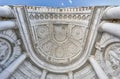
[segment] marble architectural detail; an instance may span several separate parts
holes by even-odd
[[[1,31],[0,34],[0,63],[1,67],[0,65],[2,71],[4,68],[5,68],[18,57],[21,53],[21,49],[20,44],[21,44],[19,38],[18,40],[17,36],[13,30],[4,30],[6,31]]]
[[[14,73],[15,74],[11,74],[13,75],[9,78],[12,79],[16,79],[14,78],[18,79],[21,78],[19,79],[24,79],[28,78],[35,79],[33,78],[37,79],[41,79],[40,78],[42,74],[42,70],[39,69],[27,60],[25,60],[18,68]]]
[[[95,56],[96,56],[97,60],[105,72],[109,77],[110,78],[115,78],[113,77],[118,78],[119,78],[119,75],[113,75],[113,73],[118,74],[120,74],[118,71],[119,71],[119,67],[120,63],[119,58],[119,48],[120,44],[118,43],[120,43],[120,39],[117,38],[107,33],[103,33],[103,34],[100,41],[98,41],[100,42],[96,44],[96,48],[97,48]]]
[[[111,45],[106,49],[105,53],[106,51],[106,62],[108,66],[109,64],[110,68],[111,66],[113,70],[115,70],[119,69],[120,63],[120,44],[118,43],[116,43]]]
[[[0,10],[1,14],[0,12],[0,17],[2,17],[13,18],[14,16],[13,10],[10,8],[12,7],[10,7],[6,5],[7,6],[0,6]]]
[[[120,19],[120,14],[119,16],[120,10],[119,12],[120,7],[118,6],[114,7],[108,7],[104,12],[103,19]]]
[[[91,64],[88,65],[84,68],[75,72],[74,74],[74,78],[72,79],[98,79],[98,78],[95,72],[92,71],[94,71],[90,65]]]
[[[13,29],[18,28],[16,26],[16,22],[14,21],[8,20],[10,21],[0,21],[1,26],[0,27],[0,31],[9,29]],[[6,20],[7,20],[7,19],[6,18]]]
[[[26,44],[26,45],[29,51],[27,51],[32,61],[30,62],[33,62],[39,67],[47,70],[51,72],[60,73],[67,72],[75,70],[84,64],[86,60],[85,56],[86,57],[88,57],[87,52],[83,52],[85,51],[84,48],[87,45],[85,41],[90,39],[88,36],[90,30],[87,28],[92,28],[92,26],[89,26],[90,22],[91,22],[90,19],[92,19],[92,15],[94,8],[95,7],[90,7],[92,8],[87,11],[88,10],[83,8],[83,10],[77,12],[69,13],[69,11],[65,12],[64,11],[59,13],[56,11],[52,13],[50,12],[44,13],[42,10],[41,12],[37,11],[38,9],[35,12],[34,10],[32,11],[26,7],[24,9],[26,10],[25,13],[23,12],[21,8],[20,9],[18,8],[17,10],[19,14],[23,15],[21,16],[19,15],[18,21],[20,22],[24,22],[22,20],[28,21],[29,23],[26,27],[26,23],[22,24],[17,28],[26,28],[20,31],[25,35],[22,38],[26,39],[28,41],[24,43]],[[76,18],[72,17],[71,16],[71,15],[75,15],[77,17],[77,15],[79,15],[81,16],[81,20],[77,20],[76,19]],[[70,16],[70,18],[67,17],[68,19],[64,18],[64,14],[66,14],[70,15]],[[45,18],[37,19],[41,16],[39,15],[43,15],[44,17]],[[23,19],[23,16],[27,16],[27,20]],[[76,20],[76,21],[74,24],[73,21],[74,20]],[[49,17],[53,17],[54,18],[51,18]],[[29,50],[30,47],[31,50]],[[37,17],[32,17],[35,16]],[[89,18],[84,18],[87,17]],[[47,19],[49,18],[49,20]],[[49,15],[50,14],[52,15]],[[47,16],[48,15],[50,16]],[[55,15],[57,16],[54,16]],[[70,19],[71,18],[71,21]],[[83,62],[84,60],[84,63]]]
[[[61,64],[59,63],[65,64],[69,63],[73,60],[74,60],[76,56],[81,54],[82,48],[83,44],[84,46],[83,40],[86,38],[84,38],[86,34],[85,35],[86,27],[76,25],[60,24],[45,24],[47,25],[42,25],[34,26],[30,29],[32,29],[31,33],[33,33],[33,35],[36,35],[32,37],[33,39],[34,37],[33,42],[35,46],[34,46],[36,50],[37,53],[41,55],[48,61],[52,63]]]
[[[69,12],[74,13],[79,13],[77,12],[82,13],[90,13],[93,8],[94,7],[81,7],[71,8],[73,7],[65,8],[56,8],[46,7],[32,6],[26,6],[27,10],[30,12],[42,12],[49,13],[47,12],[53,13],[51,12],[62,13],[67,13],[65,12],[71,13]]]
[[[4,39],[0,39],[0,62],[2,63],[7,61],[10,56],[11,52],[11,47],[9,43],[5,40]]]
[[[95,56],[90,56],[89,59],[89,61],[97,75],[99,79],[109,79],[107,75],[106,75],[104,71],[101,67],[96,60]]]
[[[13,74],[14,72],[18,67],[18,65],[19,67],[21,63],[26,59],[27,55],[25,54],[20,55],[16,60],[15,60],[6,68],[0,73],[0,77],[3,79],[7,79],[11,76],[12,72]]]
[[[113,23],[107,21],[103,21],[100,25],[99,28],[100,26],[99,30],[100,29],[99,31],[104,32],[106,32],[115,36],[120,37],[120,36],[119,33],[120,35],[119,29],[120,31],[119,25],[120,27],[120,24],[115,22]],[[113,30],[113,28],[114,28],[114,29]]]
[[[94,7],[89,7],[75,8],[71,9],[73,8],[59,8],[61,9],[57,8],[51,8],[37,7],[28,7],[30,6],[26,7],[27,13],[28,11],[27,16],[28,16],[30,21],[32,22],[37,21],[35,22],[44,21],[57,21],[55,20],[60,21],[64,21],[62,22],[67,21],[65,22],[69,21],[67,22],[71,21],[75,20],[73,21],[78,22],[85,26],[88,26],[89,21],[91,18],[92,16],[91,15],[92,11],[93,13]]]
[[[22,56],[18,59],[17,59],[21,54],[21,46],[20,48],[21,43],[20,38],[19,40],[15,30],[16,26],[16,21],[15,23],[13,9],[9,6],[0,6],[0,77],[4,79],[8,79],[15,70],[20,64],[20,61],[22,60],[18,60],[22,58]]]
[[[120,49],[119,26],[120,22],[116,16],[120,15],[109,16],[116,13],[119,7],[114,7],[112,8],[107,6],[103,6],[99,7],[99,6],[94,7],[60,8],[41,7],[27,6],[9,6],[5,7],[0,7],[0,34],[0,77],[5,79],[9,78],[10,79],[109,79],[120,79]]]
[[[90,51],[92,51],[91,47],[94,45],[92,43],[95,41],[91,41],[91,43],[88,42],[88,40],[95,40],[91,37],[94,37],[95,33],[92,32],[97,32],[97,30],[93,30],[98,28],[96,26],[99,22],[94,19],[98,19],[102,18],[99,16],[104,8],[102,8],[86,7],[70,9],[71,8],[65,8],[61,9],[57,8],[50,8],[52,9],[41,7],[30,7],[26,6],[24,7],[20,6],[22,7],[14,7],[15,14],[18,27],[20,33],[20,37],[25,47],[25,49],[23,48],[26,52],[28,57],[18,68],[13,74],[10,78],[10,79],[14,79],[14,78],[18,79],[22,78],[24,79],[28,78],[35,79],[33,78],[40,79],[98,79],[97,75],[96,74],[92,68],[89,62],[87,61],[89,57]]]
[[[26,59],[14,73],[10,78],[11,79],[15,79],[16,78],[17,79],[22,78],[23,79],[30,78],[35,79],[33,78],[40,79],[41,79],[42,74],[43,70],[38,68],[29,61],[27,60]],[[90,65],[90,64],[86,66],[82,69],[79,69],[75,72],[73,72],[73,78],[70,79],[98,79],[98,78]],[[68,73],[63,73],[59,74],[53,73],[48,72],[45,77],[45,79],[69,79],[69,77]]]
[[[119,23],[120,21],[118,20],[120,15],[119,14],[119,7],[120,9],[119,5],[118,7],[110,7],[106,8],[103,14],[102,21],[99,26],[100,26],[99,31],[100,32],[102,37],[101,38],[96,44],[97,51],[96,49],[95,55],[97,59],[97,60],[103,69],[106,74],[107,74],[110,79],[119,79],[120,77],[120,67],[119,69],[120,64],[119,53],[120,44]]]
[[[65,20],[73,20],[73,19],[77,21],[80,20],[89,20],[90,18],[90,13],[86,14],[82,13],[84,14],[67,14],[69,13],[64,14],[60,13],[62,14],[56,13],[57,14],[49,13],[32,13],[32,12],[28,14],[29,18],[32,20],[61,20],[59,19],[63,20],[67,19]]]
[[[112,35],[107,33],[103,33],[101,38],[100,41],[96,42],[96,43],[95,47],[102,52],[103,50],[104,52],[104,50],[107,46],[107,45],[118,42],[120,41],[119,39]]]

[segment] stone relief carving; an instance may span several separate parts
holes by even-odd
[[[14,31],[12,30],[6,30],[4,31],[0,31],[0,69],[1,69],[0,73],[3,69],[4,71],[4,67],[5,68],[12,62],[21,54],[21,50],[19,38],[18,40],[17,37]]]
[[[20,65],[20,66],[14,73],[10,78],[11,79],[17,78],[15,79],[24,78],[22,79],[30,78],[35,79],[33,78],[37,79],[41,79],[39,78],[42,76],[42,72],[43,70],[38,68],[34,65],[28,60],[26,60],[23,62],[24,63]],[[75,72],[73,77],[75,78],[73,79],[98,79],[98,78],[95,74],[95,73],[90,65],[88,65],[83,68],[84,69],[79,69]],[[50,73],[50,72],[46,75],[45,79],[51,79],[55,78],[56,79],[62,79],[60,78],[65,79],[70,79],[68,77],[68,73],[64,73],[58,74]]]
[[[80,55],[81,50],[83,45],[83,43],[82,43],[84,39],[86,28],[86,27],[76,25],[60,24],[42,24],[44,25],[39,25],[31,27],[30,28],[32,29],[31,34],[32,32],[34,36],[31,38],[35,38],[33,39],[33,43],[36,42],[34,47],[36,47],[34,48],[39,51],[35,51],[38,52],[41,56],[42,54],[44,58],[48,61],[52,63],[56,63],[57,64],[61,63],[65,64],[70,62],[71,61],[78,55]],[[47,56],[47,60],[46,58]]]
[[[48,8],[35,7],[31,7],[30,6],[26,7],[26,8],[28,12],[28,16],[30,20],[73,20],[78,21],[82,20],[85,21],[89,21],[91,17],[91,12],[92,12],[94,8],[93,7],[89,7],[85,8],[87,7],[77,8],[79,9],[74,8],[73,10],[69,8],[67,8],[63,9],[65,8],[58,9],[60,8],[53,8],[55,9],[51,8],[50,9]]]
[[[53,9],[49,9],[49,11],[45,10],[41,11],[43,9],[35,7],[33,8],[28,7],[24,7],[25,11],[25,12],[19,9],[15,9],[18,14],[18,18],[17,19],[20,25],[18,26],[20,30],[22,38],[26,48],[28,56],[28,61],[25,60],[26,64],[24,63],[20,65],[20,66],[15,72],[12,76],[11,79],[17,78],[21,78],[26,79],[24,78],[48,79],[52,79],[56,78],[61,79],[68,79],[72,78],[77,79],[81,78],[82,79],[97,79],[95,72],[93,71],[88,62],[87,63],[85,66],[84,66],[82,65],[86,63],[88,56],[88,52],[86,52],[86,51],[90,44],[87,44],[86,40],[91,40],[92,35],[91,30],[92,29],[96,27],[89,23],[95,21],[95,24],[94,22],[92,23],[96,25],[97,23],[94,19],[93,21],[93,8],[71,9],[66,10],[66,12],[64,11],[65,9]],[[97,15],[99,15],[99,11],[95,18],[98,18]],[[24,18],[25,15],[28,18]],[[91,34],[91,37],[87,36]],[[86,65],[88,65],[90,66],[86,67]],[[46,71],[48,72],[43,72]]]
[[[9,43],[4,39],[1,39],[0,37],[0,61],[1,63],[6,61],[6,59],[7,61],[11,53],[11,47]]]
[[[107,47],[106,53],[107,51],[107,56],[108,60],[106,61],[108,61],[110,66],[111,66],[113,70],[119,69],[120,61],[120,44],[118,43],[119,44],[114,44],[108,48]]]
[[[53,31],[54,35],[53,33],[54,39],[58,42],[62,42],[66,40],[67,40],[68,34],[68,25],[60,24],[53,24]],[[62,38],[61,39],[61,37],[62,37]]]
[[[14,73],[10,78],[11,79],[24,79],[28,78],[37,79],[74,79],[98,79],[98,78],[88,62],[84,60],[87,59],[89,53],[86,53],[85,50],[90,50],[90,46],[96,41],[93,36],[91,35],[97,35],[91,33],[96,33],[95,31],[97,26],[97,22],[95,22],[100,20],[101,15],[98,15],[104,8],[101,11],[100,9],[96,7],[95,8],[91,7],[73,8],[55,8],[37,7],[21,6],[19,7],[14,8],[15,11],[17,16],[19,16],[17,19],[20,32],[24,32],[23,33],[20,38],[23,38],[27,53],[30,58],[27,60],[22,64],[20,66]],[[113,36],[106,33],[103,33],[100,41],[96,43],[96,59],[107,75],[107,76],[111,77],[120,78],[120,66],[119,68],[120,62],[120,40],[117,38]],[[18,40],[14,31],[4,30],[6,31],[1,32],[0,37],[0,72],[3,68],[4,70],[3,63],[5,67],[6,67],[21,54],[20,40],[19,39]],[[93,37],[93,39],[90,39],[90,43],[91,45],[86,48],[89,41],[88,37]],[[24,9],[25,10],[20,12],[20,8]],[[98,10],[99,9],[99,13],[95,10]],[[97,17],[92,15],[96,15],[97,13]],[[85,61],[86,63],[81,63]],[[3,34],[6,33],[8,34]]]
[[[16,76],[25,75],[20,78],[26,78],[30,76],[33,78],[36,76],[38,76],[35,78],[41,78],[42,75],[43,77],[42,72],[45,76],[42,78],[46,77],[46,79],[48,78],[48,79],[58,78],[57,73],[59,76],[59,78],[63,78],[68,79],[69,77],[67,76],[73,76],[80,73],[82,75],[89,74],[88,77],[84,77],[81,79],[88,79],[88,78],[92,79],[96,78],[94,71],[90,70],[90,73],[88,73],[85,69],[85,74],[83,74],[80,72],[79,71],[85,67],[79,68],[87,61],[88,55],[86,51],[86,47],[87,45],[86,41],[89,40],[90,37],[88,37],[89,34],[92,35],[91,30],[94,26],[90,25],[91,20],[92,22],[93,9],[94,8],[92,8],[88,10],[84,8],[79,11],[76,11],[79,13],[75,13],[74,10],[72,14],[68,11],[66,11],[66,12],[62,9],[60,13],[56,11],[55,13],[47,12],[39,12],[38,9],[35,11],[29,8],[23,7],[27,10],[24,11],[27,13],[25,13],[19,9],[16,9],[16,12],[18,12],[18,21],[20,24],[19,28],[27,51],[28,57],[30,57],[29,61],[32,65],[32,67],[36,67],[36,65],[41,73],[38,75],[34,75],[34,72],[31,76],[30,74],[36,70],[32,69],[34,70],[30,73],[27,72],[30,71],[30,68],[29,68],[23,64],[20,66],[23,66],[19,68],[11,78],[19,78]],[[22,14],[23,15],[27,17],[27,18],[23,20]],[[49,73],[44,74],[44,70],[45,70]],[[74,74],[68,74],[69,72],[70,71]],[[81,76],[77,77],[74,78],[77,79]],[[78,72],[79,73],[75,73],[77,70]],[[92,72],[94,73],[91,74],[91,71]],[[26,23],[21,23],[24,22]],[[55,73],[50,73],[53,72]],[[28,21],[28,25],[27,23]]]
[[[15,74],[11,74],[13,75],[9,78],[11,79],[15,79],[13,78],[20,79],[25,79],[29,78],[34,79],[40,79],[40,78],[42,74],[42,70],[41,70],[35,66],[33,64],[32,66],[32,62],[31,64],[29,60],[25,60],[14,73]]]
[[[83,35],[84,31],[83,28],[82,30],[80,26],[76,26],[72,28],[72,38],[74,38],[76,40],[82,40]]]
[[[38,37],[38,39],[44,39],[48,37],[49,35],[49,30],[47,26],[39,26],[41,27],[37,27],[36,30]]]
[[[109,77],[110,78],[114,77],[118,77],[119,79],[118,75],[119,77],[120,72],[118,72],[120,68],[120,58],[119,60],[120,52],[120,39],[118,39],[118,38],[111,35],[107,33],[103,33],[101,38],[99,42],[96,47],[97,47],[97,50],[95,54],[96,54],[96,57],[99,62],[99,63]]]
[[[28,57],[18,68],[12,75],[9,79],[28,79],[26,78],[36,79],[80,79],[78,78],[85,79],[97,79],[97,77],[95,73],[88,62],[87,63],[87,58],[88,58],[90,53],[89,53],[85,51],[89,49],[89,44],[91,47],[91,44],[86,41],[91,40],[91,38],[94,34],[90,32],[95,32],[93,29],[97,28],[95,26],[97,23],[94,19],[98,18],[99,13],[101,9],[100,9],[96,11],[92,11],[96,8],[92,7],[72,8],[49,8],[33,7],[23,6],[25,7],[19,6],[17,7],[13,6],[16,18],[17,23],[15,23],[19,25],[17,27],[20,31],[8,30],[1,31],[0,44],[2,47],[0,46],[0,50],[2,50],[0,53],[0,62],[6,59],[7,61],[4,63],[5,67],[6,67],[16,59],[21,53],[22,48],[26,51]],[[6,54],[3,54],[7,52],[8,52],[11,47],[11,50],[9,58],[8,60]],[[26,45],[25,46],[25,48],[20,46],[21,42],[20,40],[21,38],[22,40],[22,46]],[[94,13],[98,13],[94,16],[93,18]],[[19,37],[19,33],[19,31],[21,35]],[[18,37],[20,38],[19,40]],[[2,40],[5,39],[4,41]],[[2,48],[3,47],[4,51]],[[0,66],[2,69],[1,65]]]
[[[71,20],[75,19],[76,21],[79,20],[89,20],[90,18],[90,13],[86,14],[66,14],[68,13],[64,14],[58,14],[60,13],[56,14],[58,13],[54,14],[44,13],[36,13],[38,14],[34,13],[29,13],[28,16],[29,14],[29,19],[32,20],[43,20],[44,19],[48,20],[52,19],[50,20],[59,19],[67,20]]]

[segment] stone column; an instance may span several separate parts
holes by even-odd
[[[18,58],[11,64],[5,69],[0,73],[0,79],[8,79],[12,74],[18,67],[26,58],[27,56],[28,55],[24,54],[22,55]]]
[[[3,30],[14,28],[17,28],[15,21],[0,21],[0,31]]]
[[[110,9],[110,7],[106,9],[103,15],[103,19],[120,19],[120,7],[111,7]]]
[[[91,56],[89,59],[89,61],[96,73],[99,79],[109,79],[103,70],[95,59],[94,56]]]
[[[116,23],[104,22],[106,21],[102,22],[99,26],[99,29],[97,29],[101,32],[105,32],[109,33],[118,37],[120,37],[120,24]]]
[[[12,9],[8,6],[0,6],[0,17],[14,17]]]

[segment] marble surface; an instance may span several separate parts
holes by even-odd
[[[119,50],[120,52],[119,26],[120,21],[113,16],[107,19],[103,18],[106,16],[109,16],[109,10],[113,12],[112,15],[114,15],[116,7],[112,9],[108,9],[113,7],[105,6],[86,7],[70,8],[52,8],[48,7],[28,6],[1,6],[0,9],[0,16],[0,72],[0,76],[4,79],[101,79],[105,78],[112,79],[120,79],[120,56]],[[92,59],[91,56],[95,56]]]

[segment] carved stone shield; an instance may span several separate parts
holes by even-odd
[[[75,63],[78,64],[83,61],[76,61],[80,58],[81,58],[83,52],[82,52],[85,41],[86,33],[86,27],[73,24],[74,25],[67,23],[69,24],[59,23],[44,23],[40,24],[37,24],[28,28],[30,29],[29,32],[31,37],[31,41],[33,49],[32,57],[35,56],[33,59],[33,60],[37,60],[38,63],[38,65],[43,66],[48,65],[52,65],[47,68],[49,69],[53,69],[58,66],[61,67],[62,69],[59,69],[62,73],[62,70],[63,69],[64,69],[63,65],[66,66],[67,66],[72,63],[74,64],[73,62],[77,62]],[[43,62],[43,65],[39,64],[39,63]],[[72,68],[71,65],[70,68]]]
[[[53,34],[56,41],[61,42],[66,40],[67,39],[68,29],[68,25],[66,24],[53,24],[53,33],[55,34]]]

